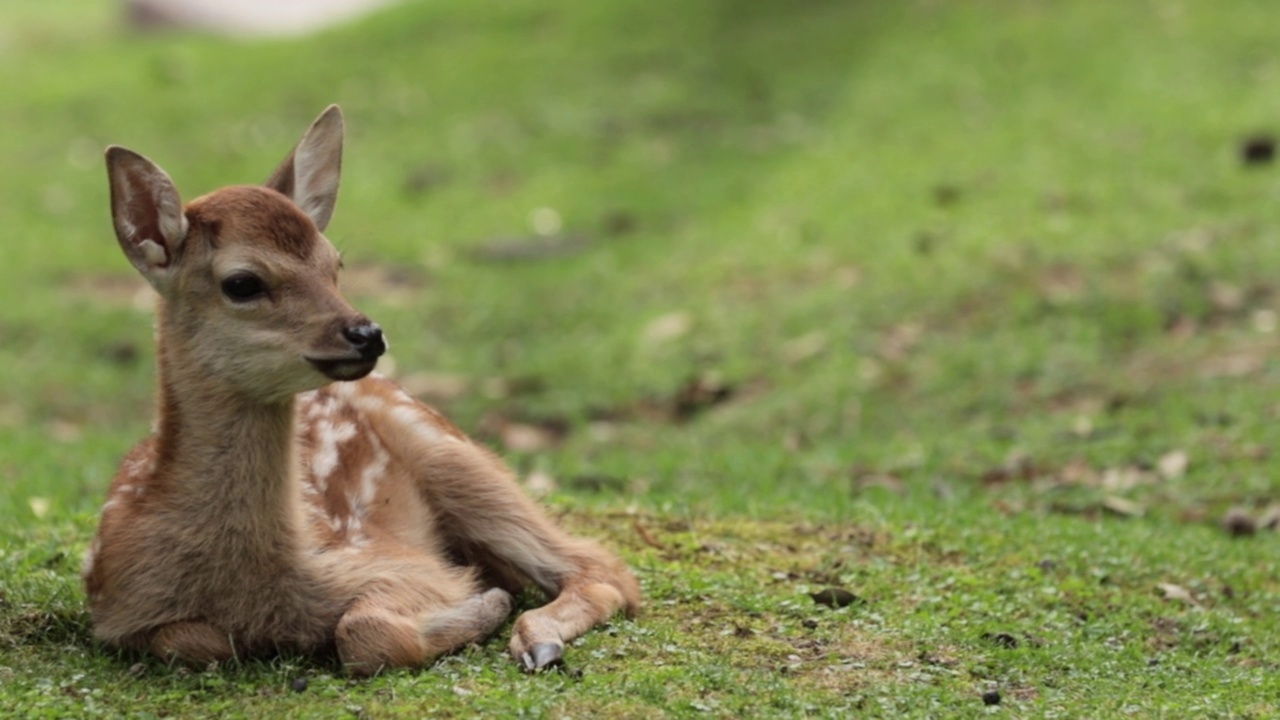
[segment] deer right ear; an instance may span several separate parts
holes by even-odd
[[[330,105],[312,124],[294,149],[277,168],[265,184],[290,198],[310,217],[321,232],[325,230],[332,216],[337,196],[341,171],[344,126],[342,113],[338,105]]]
[[[187,234],[188,223],[183,213],[181,200],[170,178],[162,169],[146,158],[124,147],[110,146],[106,153],[113,221],[118,241],[127,258],[154,287],[165,277],[179,247]]]

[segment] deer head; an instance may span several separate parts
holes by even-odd
[[[114,228],[125,256],[160,295],[159,328],[161,363],[171,356],[171,370],[190,382],[211,383],[260,402],[276,402],[335,380],[354,380],[369,374],[387,347],[380,328],[350,306],[338,290],[339,253],[322,233],[332,216],[340,178],[343,126],[340,108],[331,105],[314,123],[263,186],[230,186],[198,198],[184,208],[172,180],[159,166],[133,151],[113,145],[106,153]]]

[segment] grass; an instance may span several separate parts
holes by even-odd
[[[1273,165],[1241,163],[1242,140],[1278,132],[1280,76],[1268,3],[1155,2],[771,3],[410,2],[314,38],[264,42],[129,34],[102,3],[53,0],[0,9],[0,96],[8,99],[0,141],[0,225],[8,230],[0,286],[0,544],[0,707],[19,716],[779,716],[1271,716],[1280,710],[1280,587],[1271,532],[1234,537],[1218,525],[1231,507],[1257,517],[1276,499],[1280,226],[1280,178]],[[570,650],[571,673],[521,677],[495,640],[422,670],[351,682],[323,662],[294,657],[186,673],[94,647],[76,574],[105,487],[122,452],[148,428],[152,389],[150,322],[110,232],[100,148],[118,142],[156,159],[189,197],[225,183],[260,181],[326,103],[342,103],[349,123],[344,188],[330,236],[347,253],[351,296],[390,332],[397,372],[527,473],[546,472],[558,486],[547,500],[570,526],[616,547],[640,574],[649,605],[642,619],[593,632]],[[860,601],[833,610],[809,597],[826,586],[849,589]]]

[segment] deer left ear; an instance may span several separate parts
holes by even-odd
[[[126,148],[111,145],[106,152],[113,222],[119,244],[131,263],[151,284],[159,289],[188,231],[188,222],[183,212],[181,199],[169,176],[150,160]]]
[[[264,184],[289,197],[310,217],[321,232],[327,227],[334,209],[340,180],[344,124],[340,107],[331,104],[312,124],[298,144]]]

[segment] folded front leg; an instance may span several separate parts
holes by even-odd
[[[481,641],[492,635],[511,613],[512,597],[504,591],[496,588],[473,596],[454,607],[439,607],[416,613],[407,613],[385,605],[376,596],[357,601],[340,620],[336,632],[337,651],[344,668],[353,675],[364,676],[372,675],[387,667],[419,667],[446,653],[468,644]]]
[[[235,654],[234,648],[228,635],[208,623],[197,621],[169,623],[157,629],[151,637],[148,648],[151,653],[167,663],[179,663],[195,667],[203,667],[212,662],[225,662],[233,658]]]

